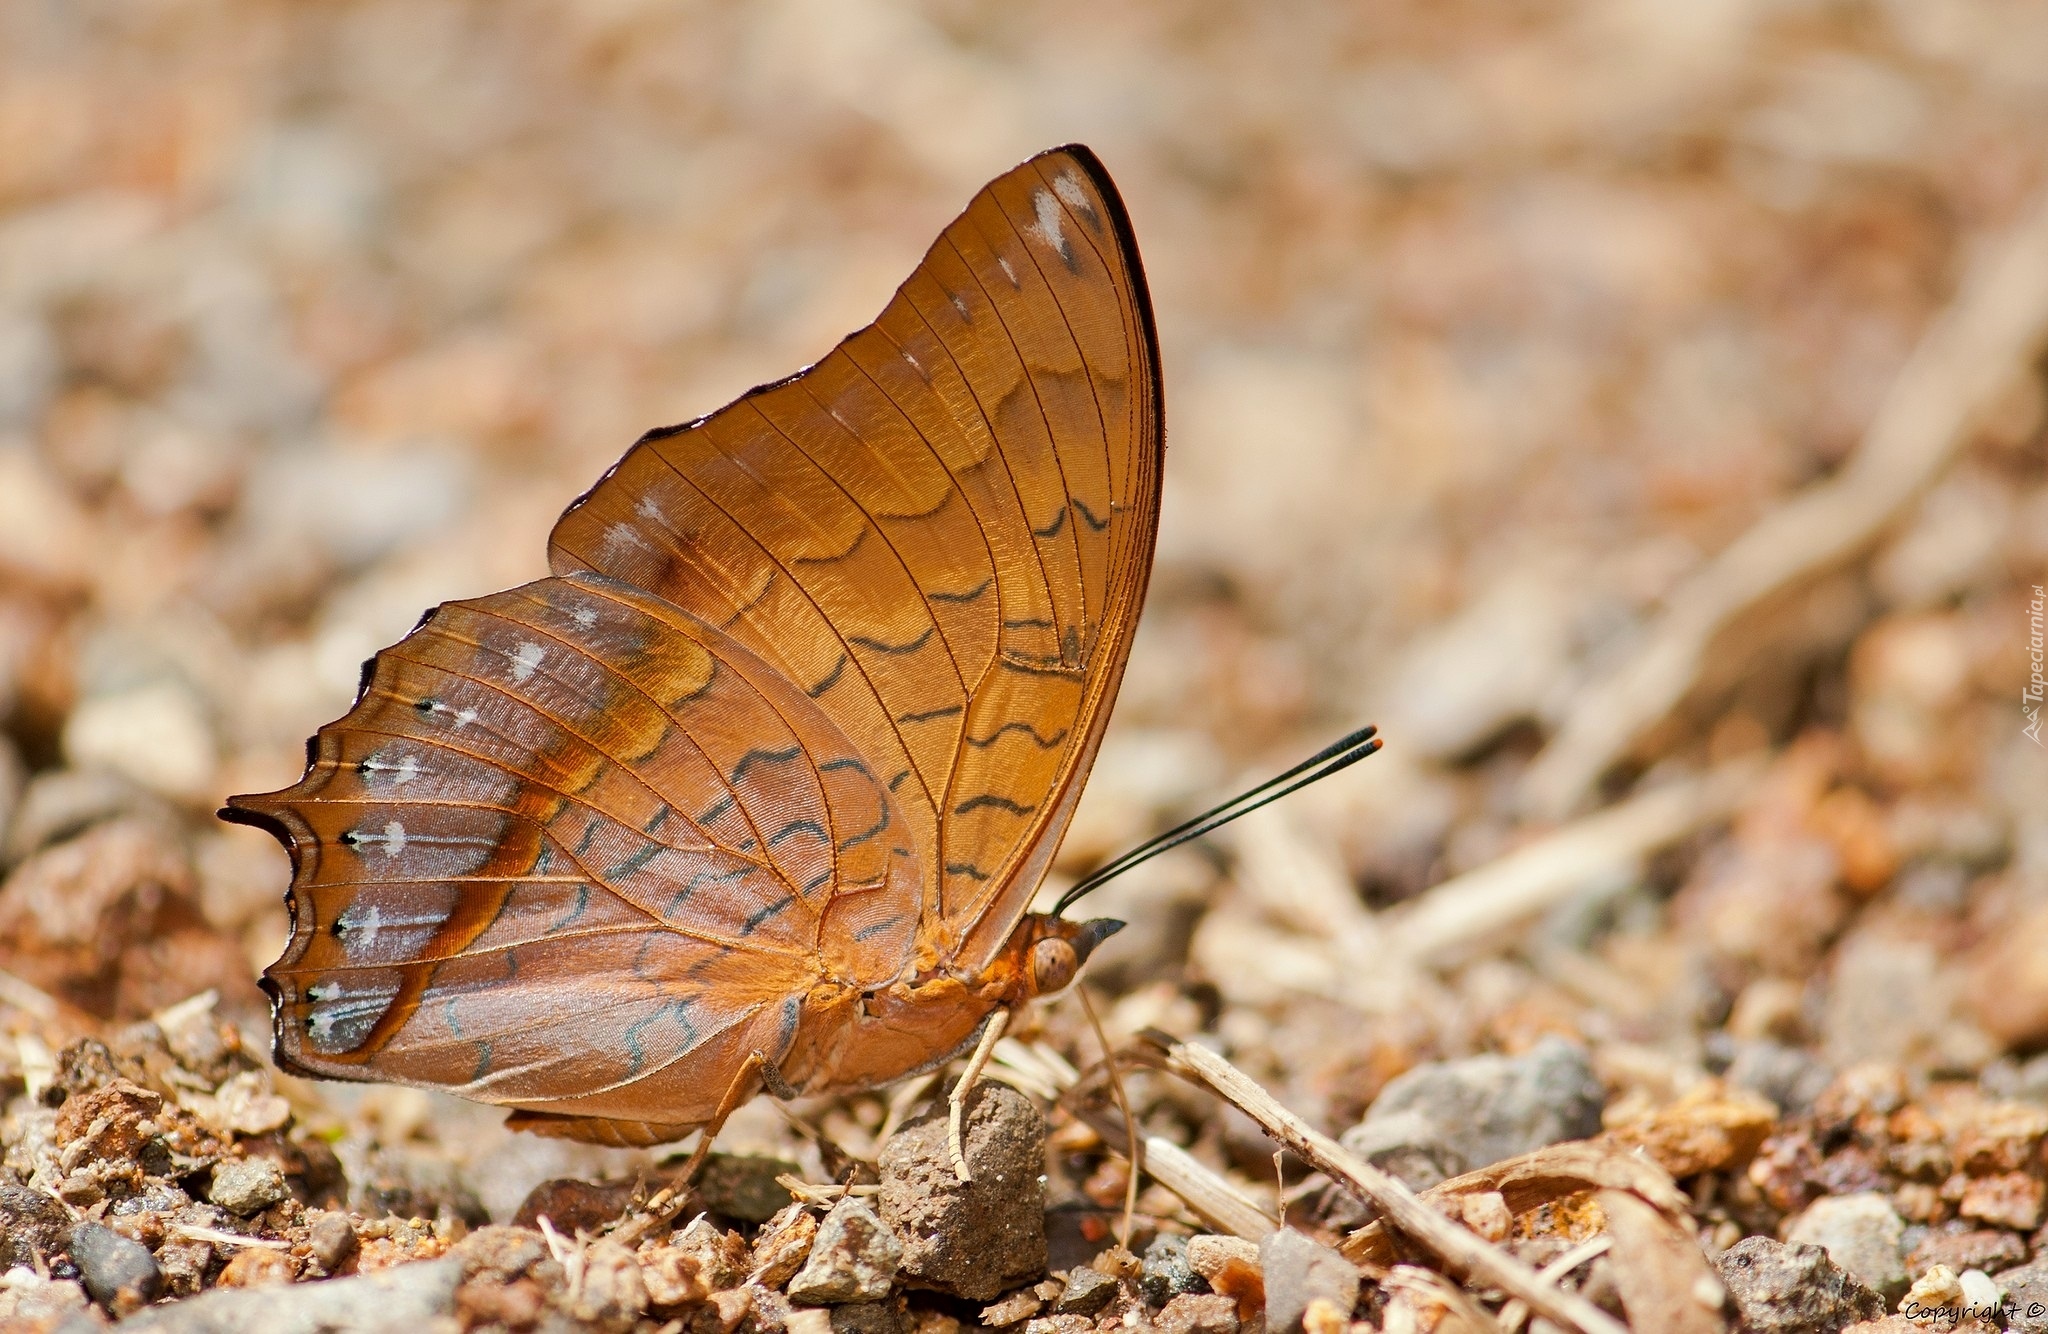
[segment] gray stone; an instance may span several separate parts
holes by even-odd
[[[384,1334],[390,1331],[431,1327],[438,1317],[453,1316],[455,1293],[463,1274],[462,1260],[451,1258],[406,1264],[369,1275],[275,1288],[211,1290],[192,1299],[141,1312],[120,1327],[136,1334],[243,1334],[259,1330],[269,1334]]]
[[[1139,1286],[1150,1306],[1161,1307],[1178,1295],[1206,1290],[1206,1284],[1192,1268],[1187,1260],[1187,1238],[1163,1233],[1154,1239],[1145,1251],[1138,1280]]]
[[[946,1147],[947,1112],[941,1103],[910,1121],[884,1144],[880,1153],[881,1215],[905,1243],[902,1276],[909,1285],[937,1290],[977,1302],[991,1301],[1019,1283],[1038,1278],[1046,1268],[1043,1118],[1026,1098],[1005,1086],[983,1082],[972,1096],[964,1129],[964,1150],[974,1180],[959,1182]]]
[[[210,1202],[239,1216],[253,1215],[287,1198],[289,1193],[282,1170],[274,1160],[263,1157],[223,1160],[215,1166],[206,1196]]]
[[[100,1305],[118,1316],[127,1314],[155,1300],[162,1290],[163,1276],[149,1250],[141,1244],[102,1225],[90,1221],[78,1223],[71,1229],[68,1248],[88,1294]]]
[[[1741,1321],[1743,1334],[1833,1334],[1861,1320],[1874,1320],[1885,1314],[1884,1299],[1836,1265],[1820,1246],[1801,1244],[1786,1245],[1761,1236],[1750,1236],[1737,1243],[1716,1260],[1716,1266]]]
[[[1483,1056],[1419,1066],[1390,1082],[1375,1101],[1363,1124],[1368,1126],[1401,1113],[1416,1113],[1433,1131],[1429,1136],[1410,1135],[1425,1145],[1442,1145],[1456,1155],[1457,1171],[1474,1169],[1558,1142],[1591,1137],[1600,1131],[1605,1093],[1582,1048],[1556,1037],[1546,1037],[1522,1057]]]
[[[1271,1234],[1261,1243],[1260,1252],[1266,1298],[1266,1324],[1269,1334],[1297,1334],[1309,1304],[1319,1298],[1326,1299],[1348,1316],[1357,1301],[1360,1283],[1359,1271],[1341,1255],[1297,1231],[1286,1229]]]
[[[1421,1192],[1469,1169],[1463,1155],[1449,1144],[1436,1122],[1420,1111],[1411,1109],[1381,1114],[1350,1128],[1339,1138],[1344,1148],[1399,1179],[1412,1189]]]
[[[875,1301],[888,1295],[904,1255],[903,1244],[863,1198],[849,1194],[834,1205],[819,1227],[803,1268],[790,1280],[787,1291],[792,1300],[811,1305]]]
[[[1832,1080],[1832,1070],[1800,1048],[1768,1040],[1727,1039],[1722,1045],[1726,1061],[1724,1076],[1729,1083],[1770,1099],[1781,1111],[1789,1114],[1807,1111]],[[1725,1033],[1711,1036],[1725,1039]]]
[[[1821,1246],[1833,1261],[1855,1279],[1893,1304],[1905,1294],[1910,1280],[1902,1247],[1905,1225],[1884,1195],[1872,1191],[1819,1199],[1785,1226],[1785,1241]]]
[[[56,1198],[26,1187],[0,1182],[0,1272],[17,1267],[35,1269],[39,1254],[45,1260],[63,1249],[67,1231],[71,1225],[71,1215]]]
[[[1070,1271],[1064,1288],[1055,1301],[1055,1313],[1091,1316],[1100,1312],[1117,1296],[1120,1286],[1115,1278],[1087,1266],[1079,1266]]]

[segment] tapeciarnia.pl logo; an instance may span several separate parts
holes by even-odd
[[[2044,637],[2044,611],[2048,611],[2048,594],[2042,585],[2035,585],[2030,605],[2028,649],[2031,667],[2030,678],[2022,693],[2023,712],[2028,721],[2022,732],[2038,745],[2043,745],[2041,709],[2044,697],[2044,687],[2048,687],[2048,676],[2044,676]]]

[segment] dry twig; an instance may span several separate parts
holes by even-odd
[[[1524,779],[1524,802],[1532,811],[1555,818],[1575,807],[1601,775],[1693,689],[1711,641],[1740,614],[1796,581],[1852,559],[1934,480],[1956,451],[1975,415],[2027,365],[2048,332],[2048,196],[2044,196],[1973,265],[1949,306],[1933,321],[1891,385],[1855,455],[1832,477],[1807,489],[1767,515],[1674,591],[1632,655],[1579,693],[1572,709]]]
[[[1580,1296],[1545,1284],[1533,1268],[1443,1216],[1399,1181],[1306,1124],[1276,1101],[1266,1090],[1214,1052],[1153,1033],[1167,1070],[1205,1084],[1257,1121],[1271,1135],[1363,1201],[1379,1209],[1390,1224],[1443,1261],[1453,1272],[1522,1299],[1532,1310],[1565,1327],[1586,1334],[1626,1334],[1624,1326]]]

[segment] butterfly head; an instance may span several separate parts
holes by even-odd
[[[1057,992],[1069,985],[1098,944],[1124,927],[1125,923],[1108,918],[1079,921],[1035,914],[1026,919],[1025,929],[1033,935],[1025,956],[1024,980],[1030,995],[1043,996]]]

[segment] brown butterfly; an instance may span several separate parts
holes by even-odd
[[[415,1084],[517,1109],[514,1125],[597,1142],[651,1145],[717,1125],[748,1097],[869,1088],[945,1062],[994,1016],[1064,986],[1114,923],[1027,913],[1068,824],[1112,707],[1146,588],[1157,528],[1163,447],[1160,375],[1149,297],[1125,207],[1094,153],[1075,145],[1042,154],[992,181],[947,228],[878,318],[813,366],[692,423],[650,432],[561,517],[550,538],[551,577],[487,597],[443,605],[369,665],[355,707],[311,739],[306,776],[282,792],[231,798],[223,817],[269,828],[292,855],[291,941],[267,972],[279,1066],[307,1076]]]

